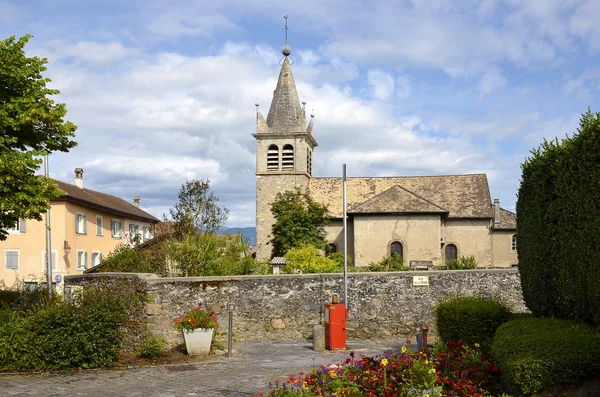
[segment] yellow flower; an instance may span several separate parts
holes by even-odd
[[[429,362],[428,360],[424,360],[426,361],[424,362],[426,365],[430,363]]]
[[[333,369],[332,368],[329,372],[329,376],[333,378],[335,378],[337,375]]]
[[[307,390],[308,386],[307,388],[307,383],[305,380],[302,384],[302,388],[303,390]]]
[[[433,374],[436,372],[436,371],[433,367],[429,372]]]
[[[426,394],[422,397],[430,397],[430,395],[428,394]]]
[[[407,350],[405,346],[402,346],[401,352],[404,353],[406,353]]]
[[[474,346],[477,348],[478,348],[481,346],[477,343],[476,342]]]
[[[389,361],[385,358],[384,357],[381,361],[381,363],[384,367],[387,366],[388,362]]]

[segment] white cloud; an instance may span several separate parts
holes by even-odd
[[[409,76],[408,76],[404,74],[400,74],[396,79],[396,90],[398,97],[402,98],[406,98],[410,96],[411,92],[411,84]]]
[[[388,73],[384,71],[376,69],[373,69],[368,71],[367,77],[369,86],[370,86],[372,96],[380,100],[387,100],[391,95],[394,91],[395,87],[395,82],[393,77]]]
[[[573,94],[581,98],[587,99],[591,98],[593,93],[600,90],[600,69],[587,69],[580,75],[574,78],[568,78],[563,87],[563,92],[568,95]]]
[[[492,70],[484,73],[480,79],[477,86],[477,91],[482,95],[486,95],[492,92],[504,87],[506,83],[506,78],[502,74],[502,73],[496,70]]]

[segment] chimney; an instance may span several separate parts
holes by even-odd
[[[500,223],[500,203],[499,199],[494,199],[494,214],[493,212],[494,227],[498,227]]]
[[[137,208],[139,208],[140,198],[139,196],[134,196],[133,199],[133,205]]]
[[[83,189],[83,169],[81,168],[75,168],[74,173],[75,171],[75,186],[76,186],[81,189]]]

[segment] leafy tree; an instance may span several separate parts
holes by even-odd
[[[331,258],[321,255],[319,249],[312,245],[308,244],[304,244],[298,247],[292,248],[285,254],[286,264],[284,271],[287,273],[294,273],[298,272],[305,273],[329,273],[338,272],[343,269],[343,261],[341,265]]]
[[[27,35],[17,40],[14,35],[0,42],[0,180],[0,240],[5,240],[7,233],[6,229],[14,227],[20,218],[42,220],[41,214],[48,208],[50,200],[59,197],[61,192],[53,180],[36,177],[35,173],[42,162],[40,156],[57,151],[67,152],[77,144],[72,139],[77,126],[63,119],[66,114],[66,104],[56,104],[49,96],[59,94],[58,90],[45,87],[51,80],[41,76],[46,69],[47,59],[36,57],[25,57],[24,47],[31,36]]]
[[[275,200],[271,205],[271,209],[276,221],[273,225],[271,242],[273,246],[273,256],[283,256],[291,249],[306,244],[312,245],[318,248],[322,248],[325,243],[325,226],[328,222],[329,216],[329,212],[326,206],[316,202],[306,193],[301,192],[299,188],[294,190],[278,193]]]

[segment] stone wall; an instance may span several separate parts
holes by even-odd
[[[313,324],[323,323],[324,305],[330,302],[332,295],[339,295],[343,300],[343,276],[339,274],[321,274],[316,275],[285,275],[214,277],[162,278],[151,275],[139,275],[149,299],[146,310],[149,327],[156,333],[166,338],[170,345],[183,343],[181,333],[172,327],[172,321],[185,311],[199,304],[206,305],[216,310],[220,315],[221,328],[219,337],[221,342],[225,341],[228,324],[227,303],[236,304],[234,316],[234,340],[257,339],[305,339],[311,337]],[[514,269],[482,269],[471,271],[446,271],[367,273],[352,273],[348,275],[348,288],[350,308],[347,326],[349,339],[357,338],[374,339],[414,339],[421,323],[430,323],[434,334],[433,306],[440,299],[455,295],[465,296],[480,295],[501,297],[516,312],[522,312],[527,310],[523,302],[518,271]],[[100,273],[78,276],[68,276],[65,280],[66,285],[81,285],[103,277],[123,277],[117,273]],[[413,286],[413,276],[429,276],[429,286]]]

